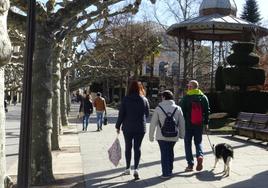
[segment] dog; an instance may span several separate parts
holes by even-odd
[[[228,144],[224,143],[220,143],[215,146],[213,144],[213,151],[215,155],[215,163],[213,169],[215,169],[217,164],[219,160],[220,159],[222,158],[224,162],[224,169],[223,171],[225,176],[229,176],[230,172],[230,163],[231,161],[234,157],[234,152],[232,147]]]

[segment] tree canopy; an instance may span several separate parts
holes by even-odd
[[[260,22],[262,18],[261,17],[259,10],[258,5],[256,1],[257,0],[247,0],[243,8],[243,12],[242,13],[241,18],[256,24]]]

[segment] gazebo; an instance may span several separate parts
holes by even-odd
[[[171,25],[167,30],[167,34],[173,36],[177,37],[179,42],[179,56],[181,55],[181,39],[185,40],[200,41],[204,40],[212,42],[212,57],[211,61],[212,65],[211,76],[211,90],[213,87],[213,75],[214,71],[213,67],[214,63],[214,42],[233,41],[256,41],[260,38],[268,35],[268,29],[258,25],[252,23],[237,17],[236,18],[237,8],[234,0],[203,0],[200,6],[199,11],[199,16],[194,18],[189,19],[179,23]],[[181,58],[179,57],[179,62]]]

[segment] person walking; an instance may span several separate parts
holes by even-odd
[[[4,106],[5,112],[8,112],[7,104],[8,104],[6,100],[4,100]]]
[[[82,95],[81,95],[79,90],[77,90],[76,93],[76,102],[79,103],[80,101],[80,105],[83,97]]]
[[[13,97],[13,101],[14,107],[17,103],[17,97],[16,93]]]
[[[90,114],[92,114],[93,110],[93,105],[91,100],[91,96],[88,94],[87,93],[85,98],[82,98],[82,101],[80,105],[80,110],[78,110],[83,112],[82,127],[83,125],[82,129],[83,131],[87,131],[87,126],[88,128]]]
[[[179,103],[182,109],[185,120],[185,135],[184,142],[186,158],[188,166],[186,167],[185,171],[193,171],[194,164],[194,160],[192,152],[192,138],[194,141],[196,152],[197,163],[196,170],[200,172],[203,168],[203,159],[202,138],[203,128],[207,128],[208,122],[209,121],[208,117],[210,112],[209,103],[207,98],[199,88],[199,83],[195,80],[191,80],[188,84],[188,90],[186,95],[182,99]]]
[[[173,99],[173,94],[170,90],[166,90],[161,93],[162,100],[157,107],[156,107],[151,120],[149,132],[149,140],[153,143],[154,139],[158,142],[160,150],[161,156],[161,160],[162,174],[161,178],[168,178],[172,176],[173,165],[174,159],[174,147],[179,138],[184,138],[185,130],[185,123],[182,111],[180,107],[176,105]],[[175,122],[175,127],[174,125],[175,130],[178,134],[175,136],[169,137],[163,136],[162,132],[161,131],[161,127],[163,128],[164,124],[167,120],[165,119],[167,118],[166,114],[171,115]],[[170,126],[172,125],[167,125]]]
[[[134,175],[133,173],[135,179],[139,179],[139,174],[138,170],[141,154],[141,146],[144,135],[146,131],[146,119],[149,115],[149,104],[147,99],[145,96],[145,92],[141,82],[136,81],[132,81],[129,86],[127,95],[123,99],[120,106],[118,118],[115,126],[118,134],[119,134],[121,128],[123,133],[125,142],[125,150],[126,168],[123,174],[126,175],[130,175],[130,170],[132,143],[134,143]]]
[[[97,131],[103,130],[102,129],[103,119],[103,115],[105,112],[105,116],[107,115],[106,106],[106,102],[104,98],[102,96],[101,98],[101,93],[99,92],[97,92],[97,96],[94,101],[94,107],[96,108],[96,112],[97,126]]]

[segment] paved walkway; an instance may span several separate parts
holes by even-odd
[[[224,187],[229,188],[268,188],[268,152],[261,145],[248,142],[240,138],[227,136],[210,136],[211,143],[220,143],[225,142],[231,144],[234,148],[235,152],[230,175],[228,178],[222,177],[223,163],[219,163],[215,171],[211,171],[214,161],[214,157],[212,153],[206,136],[204,136],[204,151],[205,153],[204,168],[203,172],[192,172],[186,173],[183,171],[186,165],[184,154],[183,140],[180,140],[175,146],[174,178],[163,180],[159,177],[161,175],[160,156],[159,147],[157,142],[150,143],[146,133],[142,146],[142,153],[140,165],[140,172],[141,180],[135,182],[132,175],[126,176],[120,176],[125,167],[125,162],[124,155],[118,167],[114,167],[108,159],[107,150],[113,142],[116,137],[114,125],[116,119],[117,111],[110,109],[108,113],[110,117],[109,120],[110,124],[104,127],[102,132],[96,132],[96,127],[95,123],[91,123],[87,132],[79,132],[79,136],[84,175],[86,187],[123,187],[128,188],[145,187],[196,188],[220,188]],[[123,135],[121,134],[119,137],[124,152],[124,146]],[[95,118],[90,119],[94,122]]]
[[[64,133],[61,137],[61,151],[53,152],[53,170],[58,182],[53,186],[44,186],[47,187],[68,187],[85,188],[98,187],[102,188],[111,187],[136,188],[148,187],[179,188],[268,188],[268,152],[262,144],[247,141],[241,137],[233,137],[221,135],[211,135],[210,139],[213,144],[225,142],[231,144],[234,148],[235,153],[229,177],[222,177],[223,163],[219,163],[215,171],[211,171],[214,161],[214,157],[212,153],[206,136],[204,136],[204,147],[205,155],[203,172],[190,172],[186,173],[183,171],[186,165],[184,153],[183,143],[181,139],[175,146],[174,176],[170,179],[164,180],[160,178],[161,172],[159,148],[157,142],[150,143],[146,133],[142,146],[142,153],[140,165],[140,173],[141,179],[135,182],[132,175],[124,176],[120,176],[125,168],[125,163],[124,154],[122,154],[122,158],[117,168],[109,161],[107,151],[116,137],[114,125],[118,111],[111,109],[108,110],[108,118],[109,124],[103,127],[103,131],[97,133],[95,122],[96,118],[94,114],[90,120],[90,124],[87,132],[81,132],[81,122],[76,118],[78,106],[74,104],[70,117],[70,126],[64,129]],[[8,174],[13,175],[16,173],[17,166],[14,164],[8,167]],[[119,137],[121,143],[123,153],[124,151],[124,145],[123,136],[121,133]]]

